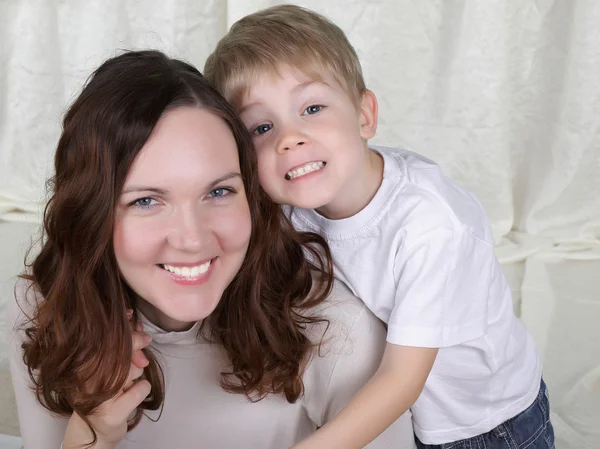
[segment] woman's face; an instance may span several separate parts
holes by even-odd
[[[182,330],[190,327],[193,323],[206,317],[215,309],[224,291],[239,270],[247,250],[251,231],[250,212],[241,177],[236,142],[224,120],[203,108],[181,107],[167,112],[161,117],[152,134],[132,164],[118,202],[114,232],[114,250],[121,273],[131,288],[145,300],[140,305],[142,312],[152,321],[166,330]]]

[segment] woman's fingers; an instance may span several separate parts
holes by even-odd
[[[148,366],[149,362],[145,355],[143,354],[142,349],[147,346],[148,346],[151,341],[151,336],[143,332],[138,332],[134,331],[132,334],[133,348],[132,357],[132,361],[135,366],[139,368],[143,368]]]
[[[141,350],[143,348],[147,346],[151,340],[147,340],[148,334],[143,332],[143,324],[139,321],[135,324],[135,329],[132,334],[133,342],[132,362],[139,368],[143,368],[148,366],[149,362],[147,358]],[[127,312],[127,318],[131,320],[134,311],[128,308]],[[139,334],[146,336],[146,337],[139,338]]]
[[[137,351],[133,352],[132,357],[132,363],[139,368],[145,368],[150,363],[144,353],[140,350]]]
[[[101,405],[102,411],[97,414],[97,418],[102,420],[101,426],[108,429],[119,428],[126,424],[130,416],[146,397],[150,394],[151,386],[149,382],[144,379],[134,383],[130,388],[114,399],[109,402]]]
[[[143,332],[139,332],[136,331],[132,332],[133,346],[133,352],[140,350],[149,345],[152,339],[150,335]]]
[[[151,385],[147,380],[143,379],[144,369],[149,363],[142,350],[150,344],[152,338],[143,331],[141,324],[137,323],[131,334],[132,340],[132,352],[129,371],[126,381],[119,393],[99,406],[88,418],[100,441],[104,442],[114,447],[125,435],[127,431],[128,419],[150,393]],[[74,413],[69,421],[65,435],[65,442],[78,441],[81,431],[89,431],[87,424]],[[131,322],[133,315],[133,310],[126,310],[126,316]]]
[[[143,374],[143,370],[149,363],[149,362],[141,350],[151,342],[151,337],[147,333],[134,331],[132,334],[132,347],[133,345],[132,360],[130,366],[129,374],[126,382],[123,388],[125,391],[129,390],[136,379],[140,378]]]
[[[123,391],[127,391],[128,390],[134,385],[135,381],[143,376],[143,369],[136,366],[135,364],[131,363],[130,366],[130,370],[128,374],[128,377],[123,387]]]
[[[151,385],[148,381],[143,379],[136,382],[130,388],[117,398],[113,404],[113,408],[110,412],[114,412],[117,417],[124,421],[126,421],[131,414],[144,400],[151,392]]]

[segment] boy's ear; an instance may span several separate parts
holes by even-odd
[[[376,97],[374,93],[367,89],[362,96],[360,107],[360,134],[363,139],[367,140],[374,137],[377,128],[378,118],[378,105]]]

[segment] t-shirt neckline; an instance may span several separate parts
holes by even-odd
[[[388,202],[390,195],[398,189],[398,184],[404,182],[404,176],[398,176],[398,174],[403,172],[400,160],[387,152],[381,147],[370,147],[371,150],[376,152],[382,156],[384,165],[383,178],[380,186],[373,198],[366,207],[354,215],[347,218],[335,220],[329,219],[321,215],[313,209],[308,209],[294,208],[294,212],[298,218],[306,222],[309,226],[330,239],[343,239],[352,236],[365,227],[376,224],[378,217]]]

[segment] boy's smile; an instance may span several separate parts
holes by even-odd
[[[281,66],[278,75],[263,74],[242,99],[239,115],[252,135],[258,158],[260,184],[275,202],[316,210],[324,216],[334,219],[347,217],[355,214],[368,204],[381,182],[382,162],[379,156],[367,148],[367,139],[373,136],[376,128],[377,103],[374,96],[369,90],[364,93],[362,103],[357,107],[341,85],[332,77],[325,75],[318,79],[286,66]]]
[[[313,161],[306,164],[293,168],[286,173],[285,178],[287,180],[291,180],[296,179],[321,170],[326,166],[326,162],[322,161]]]

